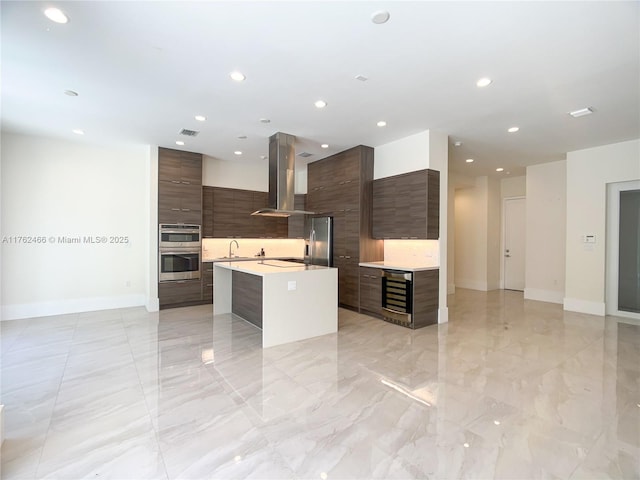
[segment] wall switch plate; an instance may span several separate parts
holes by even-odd
[[[295,281],[288,281],[288,291],[293,291],[297,289],[297,282]]]
[[[596,242],[596,236],[592,234],[587,234],[583,235],[583,242],[586,243],[595,244]]]

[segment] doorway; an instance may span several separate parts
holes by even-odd
[[[504,231],[503,254],[504,289],[511,290],[524,291],[525,285],[525,239],[526,217],[526,199],[522,197],[504,199],[503,218]]]
[[[640,181],[614,183],[608,186],[607,233],[606,303],[606,313],[612,315],[640,320]]]

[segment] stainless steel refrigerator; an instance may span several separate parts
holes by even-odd
[[[305,249],[304,260],[305,264],[329,266],[332,266],[332,261],[333,247],[332,243],[333,229],[332,217],[324,216],[326,217],[307,217],[305,220]]]

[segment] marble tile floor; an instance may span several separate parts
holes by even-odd
[[[520,292],[459,290],[450,299],[450,323],[414,331],[341,309],[338,333],[263,350],[258,329],[231,315],[212,317],[210,305],[150,313],[138,308],[1,322],[1,403],[5,404],[5,440],[1,453],[1,479],[319,479],[492,479],[640,479],[640,325],[610,317],[604,318],[567,312],[559,305],[524,300]]]

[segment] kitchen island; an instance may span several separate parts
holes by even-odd
[[[264,348],[336,332],[337,328],[337,294],[338,290],[337,269],[323,266],[308,265],[278,260],[258,260],[260,261],[218,262],[214,263],[214,315],[233,313],[262,329],[262,344]]]

